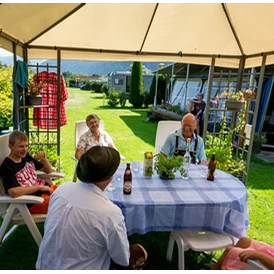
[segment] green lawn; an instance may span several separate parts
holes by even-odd
[[[61,128],[61,162],[62,172],[66,174],[66,178],[62,181],[71,181],[75,165],[74,161],[70,159],[74,154],[75,149],[74,144],[74,130],[75,122],[79,120],[84,120],[87,115],[91,113],[95,113],[104,121],[106,131],[113,137],[115,144],[121,153],[126,157],[128,161],[136,160],[143,161],[143,155],[145,151],[154,151],[154,145],[157,123],[155,122],[146,122],[147,114],[145,109],[137,109],[133,108],[128,105],[124,108],[119,107],[113,108],[108,107],[101,94],[92,94],[88,91],[83,91],[79,89],[69,89],[69,98],[66,102],[67,115],[69,124]],[[274,234],[273,225],[274,213],[272,209],[274,208],[274,164],[268,164],[254,156],[251,158],[251,164],[247,183],[248,195],[249,217],[250,227],[247,231],[248,236],[268,243],[274,246]],[[27,229],[23,226],[18,229],[14,234],[0,249],[0,269],[35,269],[35,265],[38,249]],[[134,235],[130,237],[130,242],[138,242],[144,245],[149,254],[148,269],[177,269],[178,265],[176,249],[171,264],[165,260],[169,233],[165,232],[151,232],[144,235]],[[191,251],[187,251],[185,256],[186,264],[186,269],[200,269],[205,261],[203,256]],[[38,226],[43,232],[43,224]],[[218,252],[215,258],[219,256],[221,252]]]

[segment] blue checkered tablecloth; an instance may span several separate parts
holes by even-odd
[[[217,169],[215,180],[212,182],[201,176],[200,165],[191,165],[189,171],[190,176],[188,180],[183,180],[178,172],[173,180],[162,180],[156,172],[152,177],[144,177],[142,168],[138,173],[133,173],[132,193],[129,195],[123,195],[123,179],[119,182],[114,174],[112,182],[116,189],[114,192],[105,191],[106,196],[118,206],[120,207],[125,218],[128,235],[131,235],[135,233],[144,234],[150,231],[196,230],[201,231],[209,231],[219,233],[226,232],[238,238],[245,235],[248,224],[247,193],[244,184],[239,180],[233,176]],[[124,173],[125,168],[125,164],[121,164],[117,172]]]

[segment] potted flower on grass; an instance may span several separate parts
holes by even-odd
[[[46,85],[47,82],[45,80],[37,82],[32,81],[34,80],[29,80],[28,83],[28,90],[26,94],[26,105],[41,105],[42,101],[42,97],[41,92]]]

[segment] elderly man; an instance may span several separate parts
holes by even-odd
[[[162,153],[169,157],[173,155],[184,155],[186,148],[187,138],[191,139],[190,145],[190,149],[193,163],[206,163],[206,156],[204,148],[204,144],[203,140],[200,136],[195,134],[194,132],[197,126],[197,122],[195,117],[193,114],[187,113],[183,118],[181,122],[182,127],[174,132],[170,133],[166,139],[160,151]]]

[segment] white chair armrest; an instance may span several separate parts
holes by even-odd
[[[15,198],[13,198],[9,196],[0,196],[0,203],[11,203],[9,204],[16,203],[31,203],[36,204],[43,203],[44,199],[44,198],[38,196],[30,195],[23,195]]]
[[[75,161],[77,164],[78,161],[74,156],[70,158]]]
[[[267,270],[269,269],[265,267],[260,261],[256,260],[253,260],[249,259],[245,262],[252,267],[253,267],[254,270]]]
[[[46,179],[59,178],[63,178],[66,176],[62,173],[56,172],[46,173],[41,171],[37,171],[37,177],[41,178],[42,179]]]
[[[120,154],[120,159],[122,160],[126,160],[126,157]]]

